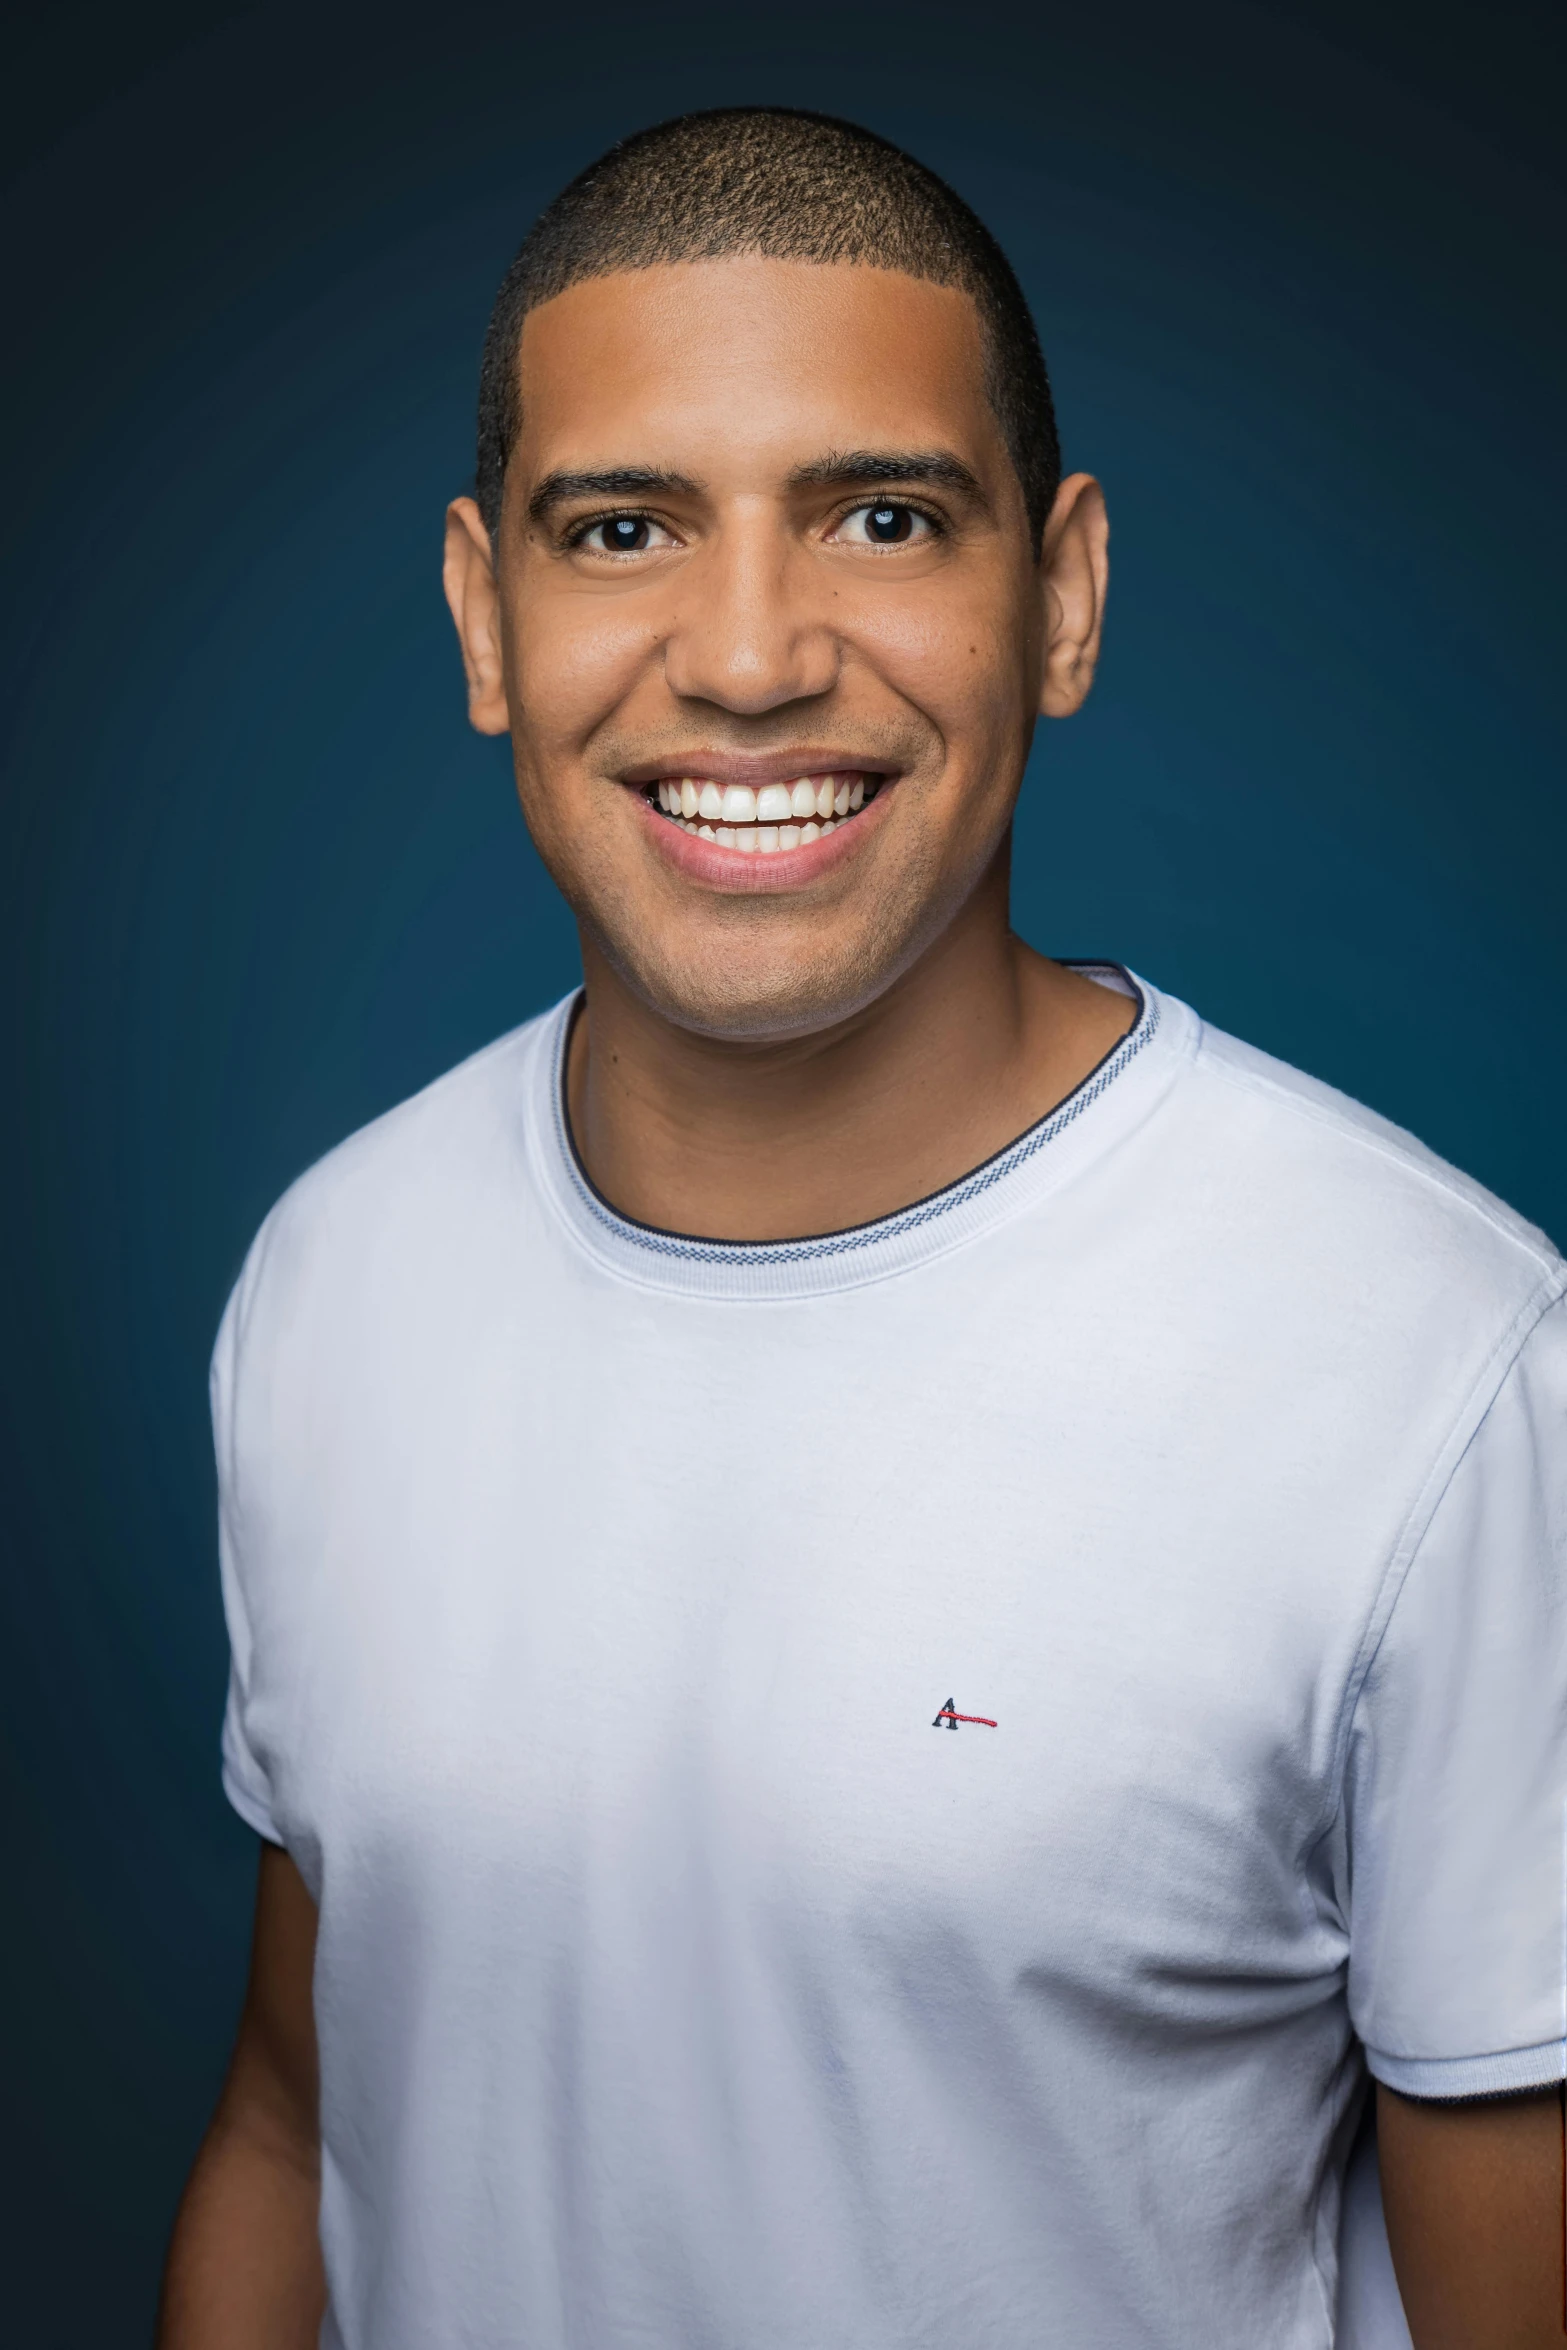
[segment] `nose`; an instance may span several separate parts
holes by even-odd
[[[664,651],[665,676],[672,691],[682,699],[702,701],[738,715],[758,716],[797,701],[822,697],[837,684],[840,648],[823,603],[823,586],[807,556],[767,514],[755,514],[728,522],[692,563],[683,566]]]

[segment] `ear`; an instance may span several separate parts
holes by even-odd
[[[500,604],[489,538],[475,501],[467,496],[455,499],[447,508],[443,584],[461,646],[467,682],[470,722],[478,732],[497,736],[509,732],[500,631]]]
[[[1092,684],[1099,652],[1108,579],[1108,524],[1103,493],[1094,477],[1077,473],[1061,483],[1046,527],[1041,564],[1044,577],[1046,635],[1040,699],[1041,714],[1050,717],[1070,716],[1082,705]]]

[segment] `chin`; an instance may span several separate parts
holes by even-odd
[[[610,956],[638,996],[661,1017],[682,1028],[720,1041],[763,1042],[824,1032],[848,1020],[883,993],[896,974],[897,960],[861,942],[838,951],[749,957],[714,948],[652,961],[643,953],[633,960],[609,948]]]

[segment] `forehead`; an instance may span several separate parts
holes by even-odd
[[[968,294],[892,271],[846,264],[823,265],[748,255],[621,272],[582,282],[527,314],[519,354],[522,429],[513,464],[527,474],[588,457],[700,457],[704,475],[744,452],[794,462],[832,448],[946,446],[985,472],[1005,457],[985,387],[984,352],[977,310]]]

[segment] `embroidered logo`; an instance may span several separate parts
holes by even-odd
[[[950,1697],[934,1719],[931,1726],[956,1730],[960,1723],[965,1723],[997,1728],[997,1723],[989,1718],[957,1713],[955,1709],[955,1701]]]

